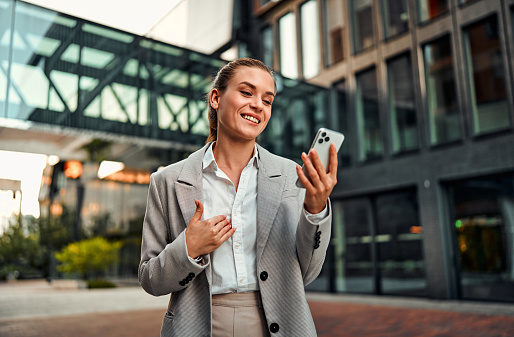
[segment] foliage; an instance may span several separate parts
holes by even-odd
[[[98,279],[94,280],[88,280],[87,283],[89,289],[102,288],[115,288],[116,286],[115,284],[109,281],[102,279]]]
[[[17,272],[20,278],[30,277],[32,275],[37,275],[44,262],[44,250],[39,244],[39,239],[37,234],[33,232],[24,233],[21,223],[21,218],[17,217],[17,221],[11,221],[8,227],[0,237],[0,266],[2,266],[0,273],[0,278],[4,280],[7,274]]]
[[[122,242],[110,242],[100,237],[96,237],[90,239],[84,240],[70,244],[57,253],[56,252],[56,257],[61,263],[57,269],[64,272],[78,272],[86,279],[93,274],[104,270],[111,265],[118,261],[118,253],[122,245]]]

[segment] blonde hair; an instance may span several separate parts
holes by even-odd
[[[216,141],[217,137],[217,123],[218,125],[217,111],[211,106],[210,99],[210,93],[213,89],[217,89],[221,94],[226,89],[230,80],[234,77],[236,70],[242,67],[252,67],[261,69],[269,73],[275,83],[275,79],[272,71],[262,62],[258,60],[249,58],[241,58],[230,62],[221,68],[218,72],[212,84],[211,89],[207,97],[208,107],[209,135],[206,143]]]

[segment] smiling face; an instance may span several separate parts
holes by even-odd
[[[242,66],[235,71],[234,75],[229,81],[225,90],[213,89],[210,94],[210,103],[213,108],[217,110],[218,122],[218,137],[227,137],[235,141],[254,141],[257,137],[265,128],[271,116],[271,107],[274,97],[274,81],[269,73],[259,68],[253,67]]]

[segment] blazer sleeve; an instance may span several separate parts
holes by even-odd
[[[332,213],[330,199],[327,203],[328,213],[326,217],[315,223],[308,219],[307,215],[303,208],[303,202],[301,203],[302,207],[300,218],[296,233],[296,244],[297,254],[302,274],[304,285],[311,283],[319,274],[323,265],[330,240],[331,234],[331,227]]]
[[[164,197],[166,188],[163,178],[158,185],[155,180],[163,177],[152,174],[150,182],[142,234],[141,259],[138,272],[139,282],[145,291],[155,296],[165,295],[170,293],[179,291],[188,287],[193,279],[209,265],[208,256],[206,262],[202,266],[188,259],[184,229],[174,239],[171,231],[170,222],[165,202],[169,202],[167,198],[175,198],[175,196]]]

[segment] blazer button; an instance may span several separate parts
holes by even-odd
[[[264,271],[260,273],[260,278],[262,281],[266,281],[268,277],[268,273],[265,271]]]
[[[279,331],[279,325],[276,323],[272,323],[270,326],[270,331],[273,333],[275,333]]]
[[[195,277],[195,273],[192,273],[192,272],[188,274],[189,277],[194,278]]]
[[[179,284],[180,286],[184,286],[185,284],[185,283],[183,280],[179,282]]]

